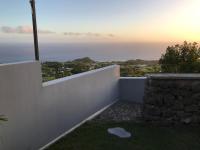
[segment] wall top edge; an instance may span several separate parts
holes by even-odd
[[[147,77],[120,77],[120,80],[134,80],[143,79],[147,79]]]
[[[12,66],[17,65],[27,64],[34,63],[38,63],[40,62],[36,61],[32,60],[34,61],[22,61],[18,62],[6,63],[0,64],[0,67],[9,66],[11,66],[14,65]]]
[[[84,76],[92,74],[103,71],[117,67],[120,67],[117,65],[113,65],[109,66],[102,68],[89,71],[77,74],[70,76],[69,76],[62,78],[46,82],[43,83],[43,87],[44,87],[56,84],[69,80]]]
[[[147,74],[146,77],[150,79],[200,79],[200,73],[161,73],[157,74]]]

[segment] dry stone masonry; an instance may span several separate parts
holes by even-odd
[[[144,100],[143,111],[143,116],[145,120],[153,123],[170,124],[178,124],[182,123],[187,124],[196,124],[200,123],[200,74],[148,74],[147,77]]]

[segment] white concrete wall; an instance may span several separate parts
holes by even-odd
[[[0,114],[4,114],[8,118],[8,122],[2,123],[0,126],[0,150],[31,150],[40,148],[63,133],[104,107],[119,99],[118,91],[119,71],[119,66],[112,66],[64,78],[52,81],[42,84],[40,66],[40,62],[24,62],[24,63],[0,65]]]
[[[143,103],[144,90],[145,86],[146,77],[121,77],[120,80],[120,100],[128,101],[138,103]]]

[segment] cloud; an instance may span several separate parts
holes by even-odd
[[[41,34],[54,34],[55,32],[48,30],[40,30],[39,28],[38,32]]]
[[[113,34],[105,34],[95,33],[89,32],[85,33],[73,32],[65,32],[64,35],[69,36],[78,37],[82,37],[80,36],[85,37],[106,37],[104,38],[109,37],[111,37],[112,38],[116,36]]]
[[[1,29],[2,32],[5,33],[12,33],[25,34],[29,34],[33,33],[33,30],[31,26],[22,26],[14,27],[6,26],[2,26]],[[39,28],[38,33],[45,34],[49,34],[56,33],[49,30],[40,30]]]
[[[109,37],[115,37],[115,35],[113,34],[108,34]]]
[[[76,32],[66,32],[62,33],[66,36],[71,37],[81,37],[98,38],[113,38],[116,36],[113,34],[105,34],[89,32],[84,33]],[[7,34],[11,33],[24,34],[32,34],[33,32],[32,26],[19,26],[15,27],[7,26],[2,26],[1,28],[0,26],[0,30],[4,33],[8,33]],[[57,33],[49,30],[44,30],[38,29],[38,33],[43,34],[50,34]]]

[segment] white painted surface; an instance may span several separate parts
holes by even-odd
[[[145,86],[146,77],[121,77],[120,80],[120,100],[128,101],[133,102],[139,103],[143,103],[144,90]]]
[[[64,133],[58,137],[47,144],[39,149],[40,150],[44,150],[49,147],[49,146],[53,144],[68,134],[72,132],[79,127],[88,121],[92,120],[94,118],[110,107],[118,101],[117,99],[116,101],[115,101],[112,103],[103,108],[89,117],[84,120],[78,124],[74,126],[70,129],[68,130]]]
[[[116,136],[120,138],[130,138],[131,137],[131,133],[127,131],[123,128],[119,127],[114,127],[116,128],[108,128],[108,130],[107,130],[109,134],[115,135]]]
[[[0,150],[34,150],[39,148],[53,140],[101,109],[112,103],[119,98],[118,84],[119,78],[119,66],[113,66],[65,78],[49,82],[42,84],[40,66],[40,62],[24,62],[24,63],[1,65],[0,68],[0,114],[5,114],[9,121],[4,123],[0,127]]]

